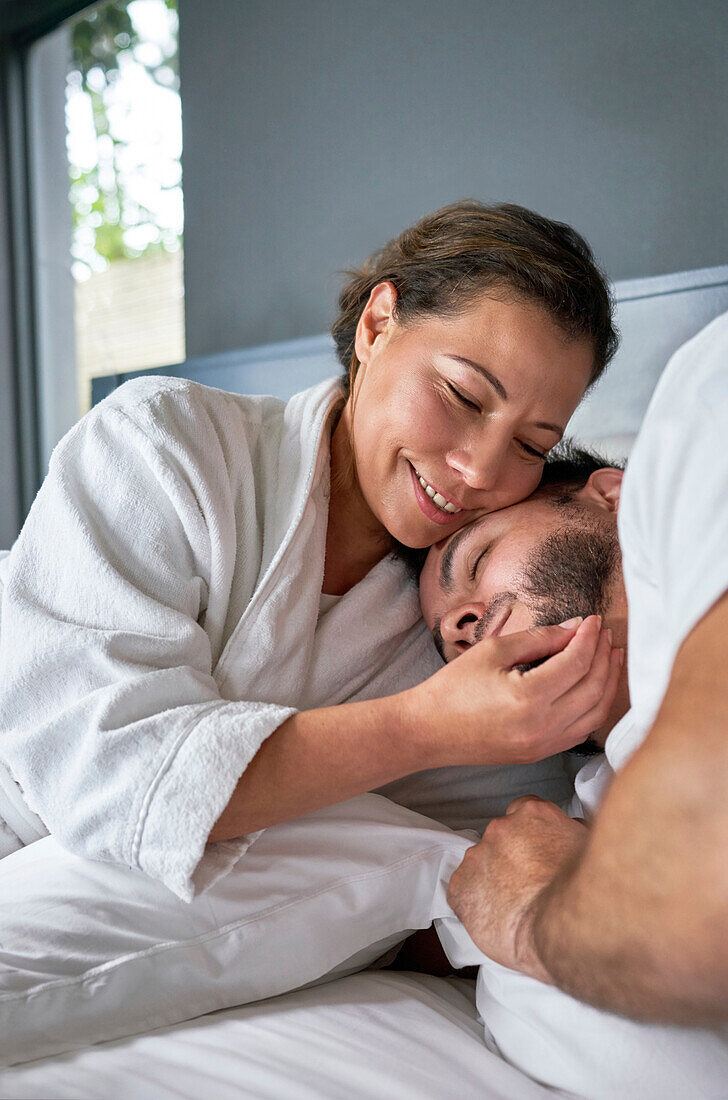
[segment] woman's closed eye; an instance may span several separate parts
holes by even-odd
[[[447,386],[452,393],[464,406],[480,412],[480,407],[477,403],[467,396],[451,383],[447,381]]]
[[[446,381],[447,388],[460,404],[467,408],[480,412],[481,408],[479,404],[456,386],[451,381]],[[522,451],[531,457],[540,461],[545,461],[549,450],[543,451],[521,440],[516,440]]]
[[[541,451],[531,445],[519,440],[518,442],[521,448],[529,455],[542,461],[545,461],[549,451]]]

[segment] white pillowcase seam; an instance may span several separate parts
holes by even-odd
[[[159,944],[145,950],[110,960],[75,977],[54,979],[30,990],[0,994],[0,1006],[27,1000],[44,993],[82,984],[127,963],[177,949],[185,950],[231,933],[239,929],[304,902],[309,901],[343,886],[389,875],[403,867],[448,846],[444,843],[431,845],[413,854],[404,857],[385,869],[366,872],[336,881],[313,892],[279,904],[250,917],[207,932],[190,940]]]

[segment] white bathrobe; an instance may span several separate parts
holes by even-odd
[[[187,900],[226,871],[255,837],[206,846],[207,836],[262,742],[296,710],[382,696],[404,689],[432,674],[441,664],[420,615],[417,593],[399,562],[388,556],[319,620],[328,509],[330,414],[341,392],[335,379],[298,394],[286,404],[274,398],[235,395],[185,380],[151,376],[128,381],[86,415],[65,435],[52,454],[49,471],[10,554],[0,564],[0,815],[17,847],[51,831],[64,846],[83,856],[138,867]],[[566,797],[562,765],[552,761],[536,769],[476,769],[493,777],[492,796],[481,808],[482,824],[525,788],[552,798]],[[431,809],[423,792],[438,786],[429,772],[408,799],[402,782],[380,789],[423,813]],[[472,769],[443,769],[463,775],[471,787]]]

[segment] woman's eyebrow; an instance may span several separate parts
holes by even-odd
[[[482,365],[462,356],[452,354],[447,357],[468,366],[482,374],[491,385],[502,400],[507,401],[508,397],[507,391],[498,378],[497,378],[486,368]],[[552,431],[556,433],[561,440],[564,432],[563,428],[551,423],[545,422],[534,422],[534,427]]]
[[[557,434],[559,440],[563,437],[564,429],[554,424],[543,422],[534,422],[533,427],[539,428],[552,431]]]
[[[491,385],[502,400],[507,401],[508,397],[507,391],[498,378],[493,375],[487,368],[480,364],[461,356],[452,354],[447,357],[474,369],[483,375]]]

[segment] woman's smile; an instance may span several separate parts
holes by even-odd
[[[425,478],[423,476],[420,470],[413,466],[414,471],[422,487],[430,498],[439,507],[444,511],[453,514],[464,510],[465,506],[449,494],[442,493]]]
[[[450,525],[461,521],[462,516],[461,512],[451,513],[445,511],[432,501],[421,485],[419,479],[411,466],[411,476],[415,498],[420,509],[427,518],[440,525]]]
[[[460,521],[462,517],[463,507],[459,505],[436,490],[423,478],[411,463],[409,463],[415,498],[421,510],[427,518],[438,524],[447,525]]]

